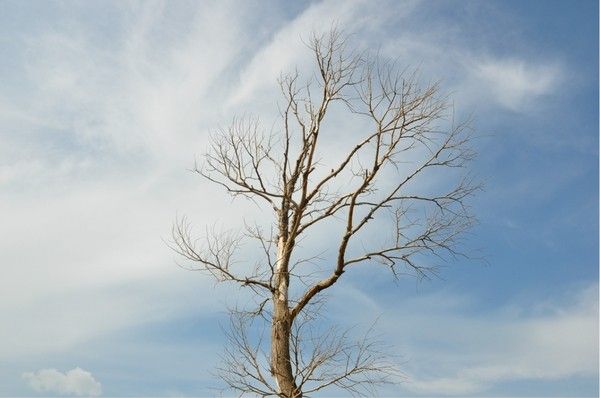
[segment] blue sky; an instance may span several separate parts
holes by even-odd
[[[278,95],[275,80],[282,70],[307,70],[309,57],[299,38],[336,23],[352,34],[356,46],[419,68],[424,80],[441,80],[443,90],[451,93],[457,115],[473,114],[479,156],[471,168],[486,187],[471,203],[480,223],[469,234],[469,247],[487,261],[457,261],[441,269],[440,278],[419,282],[409,277],[394,283],[388,273],[364,269],[348,276],[331,294],[332,322],[367,327],[378,317],[377,331],[398,357],[405,379],[399,385],[382,389],[384,396],[598,396],[598,3],[593,1],[331,1],[299,2],[256,1],[194,2],[40,2],[0,1],[0,263],[0,396],[97,395],[211,396],[220,383],[210,375],[224,343],[219,323],[225,321],[225,306],[242,299],[239,291],[176,267],[174,256],[163,243],[177,214],[186,214],[200,227],[216,223],[236,227],[242,218],[263,217],[257,209],[232,202],[221,192],[187,171],[206,146],[208,132],[245,112],[260,114],[263,121],[276,121]]]

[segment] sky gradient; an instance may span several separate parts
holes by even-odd
[[[419,69],[423,82],[440,80],[443,91],[451,95],[457,117],[472,115],[478,156],[471,170],[486,186],[470,204],[480,223],[468,235],[468,246],[486,261],[456,261],[441,269],[439,278],[419,282],[410,276],[395,282],[387,271],[366,267],[351,273],[330,292],[331,321],[347,326],[369,327],[377,318],[376,331],[397,356],[404,376],[401,384],[381,388],[382,396],[598,396],[598,4],[594,1],[202,1],[29,2],[1,0],[0,5],[0,328],[0,395],[213,396],[220,384],[209,372],[217,365],[224,340],[220,325],[226,321],[226,306],[244,299],[242,292],[176,266],[176,258],[164,242],[176,217],[185,213],[200,231],[206,225],[242,226],[242,220],[265,215],[249,203],[231,201],[223,191],[188,171],[206,147],[208,134],[240,114],[258,114],[267,126],[277,121],[278,88],[275,81],[282,71],[309,71],[311,58],[301,39],[336,24],[352,35],[353,46]],[[340,138],[333,126],[325,147]],[[343,116],[334,114],[332,126],[344,125]]]

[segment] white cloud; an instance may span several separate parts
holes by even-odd
[[[0,210],[3,227],[0,233],[0,289],[11,299],[0,302],[0,323],[14,326],[0,331],[0,356],[7,358],[65,350],[101,334],[159,319],[167,319],[203,305],[202,296],[182,302],[178,293],[191,294],[192,288],[180,290],[184,279],[193,280],[197,289],[206,278],[183,278],[173,261],[174,257],[161,239],[167,237],[176,213],[190,214],[201,225],[241,218],[245,206],[238,206],[223,216],[221,210],[230,206],[221,191],[201,184],[199,179],[186,171],[193,163],[194,156],[204,150],[207,126],[215,127],[222,117],[218,98],[228,91],[225,71],[249,40],[246,25],[256,11],[254,6],[225,1],[177,11],[177,3],[165,13],[166,3],[127,4],[128,10],[118,9],[123,29],[111,45],[95,39],[94,28],[65,17],[66,29],[41,29],[22,40],[18,75],[32,86],[14,93],[0,89],[0,187],[3,195]],[[67,15],[76,15],[86,4],[72,6]],[[186,19],[167,19],[184,12]],[[174,32],[184,32],[173,38]]]
[[[268,106],[273,106],[272,100],[273,95],[278,96],[272,89],[276,87],[276,80],[281,74],[296,70],[304,74],[304,78],[312,78],[312,58],[306,42],[313,33],[318,34],[326,32],[333,26],[350,35],[350,41],[361,50],[368,49],[373,50],[378,48],[381,44],[373,33],[389,20],[398,21],[409,15],[419,3],[418,1],[403,1],[401,7],[395,7],[393,2],[380,2],[375,8],[371,2],[363,0],[324,0],[312,4],[293,20],[274,34],[271,40],[259,50],[239,73],[239,86],[226,101],[231,108],[239,105],[248,106],[256,102],[256,98],[269,99]],[[384,8],[388,13],[381,13]]]
[[[441,395],[481,395],[497,385],[524,380],[559,380],[577,376],[594,377],[598,372],[598,284],[576,288],[547,300],[531,300],[509,304],[483,313],[472,310],[475,300],[447,293],[430,294],[405,300],[400,308],[379,305],[370,297],[346,285],[336,293],[345,308],[352,308],[352,314],[340,315],[356,319],[371,319],[374,315],[383,313],[378,329],[393,337],[393,343],[402,359],[401,369],[406,376],[401,385],[402,389],[414,394],[434,396]]]
[[[224,119],[221,108],[213,106],[230,91],[229,69],[249,44],[248,25],[260,10],[246,3],[226,2],[203,3],[191,8],[182,3],[150,2],[138,3],[132,2],[122,8],[118,2],[111,11],[119,11],[120,28],[110,44],[97,39],[94,26],[74,22],[66,16],[63,22],[68,28],[42,30],[21,39],[20,69],[15,71],[30,87],[16,91],[0,90],[1,157],[15,162],[34,159],[43,168],[52,169],[56,162],[69,158],[91,157],[95,161],[132,159],[165,163],[167,167],[184,156],[188,160],[202,147],[207,128],[213,128]],[[0,161],[0,178],[11,180],[27,177],[27,173],[19,174]],[[85,13],[86,4],[72,6],[67,15]],[[18,158],[9,148],[21,147]]]
[[[357,16],[357,12],[365,0],[340,1],[335,0],[314,3],[305,10],[296,18],[276,33],[270,42],[257,52],[249,63],[240,73],[240,86],[233,94],[227,102],[232,106],[248,100],[267,87],[274,87],[276,78],[283,72],[287,72],[296,68],[300,70],[306,69],[308,51],[302,40],[306,40],[312,32],[317,32],[329,29],[335,23],[343,27],[352,17],[360,26],[360,20]]]
[[[495,57],[478,53],[462,43],[453,43],[450,50],[437,41],[435,37],[422,36],[414,37],[410,32],[397,40],[389,42],[384,49],[387,56],[397,57],[411,66],[419,65],[424,78],[435,80],[442,80],[442,88],[451,92],[456,105],[461,111],[507,109],[515,112],[524,113],[540,106],[537,101],[565,92],[563,67],[558,60],[546,60],[530,59],[523,56],[513,56],[509,58]],[[440,58],[445,61],[440,64]]]
[[[39,392],[57,393],[61,395],[88,396],[100,396],[102,393],[101,383],[95,380],[91,373],[78,367],[63,373],[55,369],[43,369],[36,372],[27,372],[22,375],[23,379],[27,381],[32,389]]]
[[[5,229],[0,230],[0,245],[2,273],[0,288],[10,300],[0,300],[0,324],[12,324],[11,328],[0,329],[0,358],[16,358],[24,355],[66,351],[94,337],[145,322],[152,322],[179,317],[182,313],[206,310],[208,300],[202,299],[212,284],[210,279],[178,269],[174,262],[175,256],[160,238],[168,239],[170,227],[178,211],[196,220],[201,233],[203,224],[221,223],[234,225],[246,209],[242,204],[223,214],[218,210],[227,205],[220,191],[204,189],[196,177],[181,170],[182,177],[153,177],[149,179],[126,178],[119,184],[105,178],[93,182],[41,188],[28,195],[15,194],[6,196],[0,207]]]
[[[556,63],[538,63],[528,62],[522,59],[485,59],[472,66],[472,72],[482,86],[481,93],[490,92],[492,100],[509,109],[516,111],[531,107],[534,101],[542,96],[556,93],[561,91],[561,69]]]

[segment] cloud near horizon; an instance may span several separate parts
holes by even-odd
[[[34,372],[29,372],[23,373],[22,378],[29,383],[29,385],[35,392],[50,393],[54,393],[62,395],[81,396],[100,396],[102,393],[102,384],[95,380],[91,373],[78,367],[64,373],[54,369],[44,369]]]
[[[483,396],[504,383],[524,381],[546,381],[567,380],[572,377],[595,377],[598,371],[598,297],[599,287],[597,283],[570,287],[549,298],[522,297],[520,301],[513,300],[486,312],[475,311],[478,299],[467,292],[442,291],[411,297],[403,300],[401,308],[387,301],[375,299],[357,287],[356,283],[360,284],[360,275],[354,281],[338,291],[332,302],[336,323],[348,319],[365,322],[377,320],[377,328],[395,342],[393,352],[400,358],[399,370],[402,375],[397,381],[404,394],[423,396],[464,396],[468,395]],[[394,389],[383,390],[381,395],[392,395],[398,392]]]
[[[559,299],[511,304],[494,310],[487,314],[468,314],[467,307],[461,306],[444,314],[436,312],[435,308],[423,309],[429,316],[420,320],[415,320],[414,325],[422,323],[425,332],[421,336],[422,342],[429,340],[433,347],[462,347],[462,351],[449,351],[442,349],[436,352],[423,344],[412,359],[419,369],[405,385],[406,389],[415,393],[452,395],[479,394],[487,391],[504,382],[527,380],[559,380],[574,377],[594,377],[598,370],[598,285],[594,284],[571,291]],[[409,338],[414,348],[419,346],[417,335],[419,331],[415,329]],[[443,330],[437,329],[430,321],[445,324]],[[427,370],[427,364],[432,365],[436,360],[439,364]]]

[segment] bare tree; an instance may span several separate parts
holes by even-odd
[[[468,124],[454,122],[448,98],[440,95],[438,83],[419,85],[417,73],[399,69],[396,64],[350,50],[347,38],[335,29],[324,35],[313,35],[308,44],[316,65],[314,77],[303,84],[297,72],[281,77],[279,81],[284,100],[281,110],[281,130],[264,131],[257,120],[247,118],[235,119],[229,127],[213,135],[205,162],[194,170],[208,180],[223,187],[231,196],[248,198],[273,210],[273,224],[269,229],[258,224],[249,226],[240,234],[209,233],[200,248],[186,219],[178,220],[173,227],[173,249],[193,263],[192,268],[207,271],[219,281],[230,281],[249,288],[257,298],[255,310],[234,311],[223,365],[218,372],[228,386],[240,392],[267,396],[300,397],[330,386],[337,386],[355,394],[364,393],[379,383],[388,381],[392,367],[380,361],[380,350],[367,338],[356,342],[335,328],[312,327],[324,291],[337,284],[346,270],[379,262],[388,267],[396,279],[402,272],[425,277],[436,271],[427,259],[433,256],[443,260],[460,255],[459,238],[474,222],[464,202],[478,187],[462,170],[473,157]],[[334,106],[368,128],[355,142],[335,163],[324,161],[319,153],[324,121]],[[339,238],[331,243],[336,254],[318,262],[302,259],[298,248],[300,240],[322,225],[339,229]],[[254,267],[237,261],[236,254],[243,239],[255,241],[264,255]],[[360,237],[374,225],[381,230],[383,223],[389,227],[392,237],[382,244],[370,246]],[[267,321],[271,334],[266,337],[255,328],[257,319]],[[426,187],[418,183],[442,175],[445,183]]]

